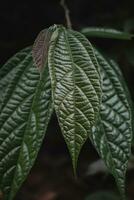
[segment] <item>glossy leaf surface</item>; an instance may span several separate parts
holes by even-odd
[[[101,92],[100,77],[98,73],[98,67],[96,59],[91,45],[85,37],[81,34],[77,32],[60,27],[52,36],[48,57],[49,67],[51,79],[53,94],[54,105],[58,118],[61,129],[69,150],[72,158],[73,166],[75,172],[79,154],[82,147],[84,143],[90,134],[91,129],[95,122],[99,112],[101,96]]]
[[[4,97],[0,115],[0,187],[3,193],[4,200],[12,200],[22,183],[25,179],[29,172],[35,160],[43,139],[45,134],[46,129],[49,121],[52,110],[51,94],[49,74],[48,73],[48,68],[46,67],[41,78],[41,79],[37,68],[33,64],[31,52],[19,63],[17,63],[16,70],[14,77],[10,83],[4,94]]]
[[[122,84],[121,75],[122,77],[120,70],[112,66],[112,64],[105,59],[96,49],[95,52],[100,67],[103,87],[102,88],[102,93],[103,91],[101,110],[100,114],[100,118],[96,126],[93,130],[94,132],[92,136],[92,140],[100,155],[105,162],[109,170],[114,176],[116,180],[120,192],[124,199],[125,187],[125,176],[128,162],[130,155],[132,130],[131,129],[132,125],[130,107],[128,100],[127,94],[123,82]]]
[[[24,49],[19,52],[7,61],[6,64],[3,65],[0,69],[0,108],[1,106],[3,95],[3,94],[8,85],[13,78],[18,68],[18,64],[19,66],[23,61],[27,55],[31,50],[31,47],[28,47]]]

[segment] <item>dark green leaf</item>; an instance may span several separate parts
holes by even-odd
[[[8,85],[13,78],[18,68],[18,64],[19,66],[23,61],[27,55],[31,50],[31,47],[28,47],[24,49],[19,52],[14,56],[10,59],[9,60],[7,63],[0,68],[0,106],[1,108],[2,98],[3,94]]]
[[[93,27],[85,27],[87,28],[83,28],[81,31],[82,33],[88,37],[92,37],[107,38],[115,39],[126,40],[131,40],[133,36],[133,35],[126,32],[119,31],[114,29],[109,28]]]
[[[16,68],[16,72],[13,78],[5,92],[0,115],[0,187],[4,195],[4,200],[12,200],[22,183],[25,179],[29,172],[34,162],[40,147],[45,134],[52,110],[51,94],[50,85],[50,81],[48,71],[48,67],[46,66],[41,79],[37,68],[33,64],[31,52],[23,58],[24,60],[17,64]],[[14,62],[14,58],[10,63]]]
[[[61,129],[71,155],[74,169],[74,171],[76,170],[77,160],[82,146],[88,137],[95,122],[99,112],[101,96],[101,92],[100,77],[98,73],[98,67],[97,63],[92,46],[86,38],[81,34],[77,32],[73,31],[60,27],[52,36],[52,38],[49,50],[48,59],[50,73],[53,93],[54,104],[55,108],[58,118]]]
[[[120,77],[122,76],[120,70],[112,66],[111,62],[107,61],[96,49],[95,51],[96,56],[100,67],[103,87],[102,88],[103,95],[100,115],[100,119],[94,130],[92,137],[93,142],[100,155],[105,162],[108,168],[115,178],[120,192],[124,199],[125,183],[125,177],[128,161],[130,156],[131,148],[132,126],[130,107],[128,100],[127,94],[123,83]]]

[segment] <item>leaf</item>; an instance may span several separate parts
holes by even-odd
[[[44,137],[46,130],[52,111],[51,91],[50,82],[48,71],[48,67],[46,66],[43,73],[41,79],[37,68],[33,64],[31,52],[30,52],[19,65],[19,62],[16,67],[17,70],[15,75],[5,92],[1,111],[0,116],[0,187],[4,195],[4,200],[12,200],[22,183],[25,179],[34,163]]]
[[[30,51],[31,51],[31,47],[28,47],[24,49],[19,52],[11,58],[10,58],[8,62],[0,68],[0,108],[2,103],[3,94],[8,85],[13,78],[18,68],[18,65],[21,64],[21,63],[25,58]]]
[[[131,40],[133,36],[132,34],[125,32],[120,31],[115,29],[108,28],[94,27],[85,27],[87,28],[83,28],[81,31],[81,34],[82,32],[85,36],[90,37],[108,38],[112,39],[127,40]]]
[[[74,171],[76,174],[76,167],[79,154],[82,147],[89,135],[98,115],[100,105],[101,97],[101,93],[100,76],[98,73],[98,65],[94,53],[93,49],[91,45],[85,37],[81,34],[77,32],[71,30],[67,30],[63,27],[59,27],[52,37],[51,41],[48,55],[48,59],[53,95],[53,99],[55,108],[58,118],[61,129],[71,155]]]
[[[32,52],[34,61],[36,66],[39,68],[39,69],[41,73],[43,66],[44,68],[45,63],[44,63],[46,59],[48,54],[49,42],[51,38],[52,32],[50,29],[49,27],[49,29],[45,29],[41,31],[37,37],[37,38],[34,43]]]
[[[124,88],[127,98],[127,100],[128,100],[131,111],[132,128],[132,136],[131,149],[134,143],[134,122],[133,124],[134,120],[134,104],[131,97],[130,93],[126,84],[123,77],[118,65],[113,59],[109,59],[109,61],[113,69],[116,70],[117,75],[118,73],[118,78],[119,78],[122,84],[122,85]]]
[[[114,176],[119,189],[123,199],[124,199],[125,187],[125,177],[127,166],[131,151],[132,124],[130,107],[126,91],[121,79],[120,80],[121,74],[120,70],[116,68],[108,61],[102,56],[98,50],[94,50],[100,67],[103,85],[102,90],[103,94],[102,98],[102,102],[100,114],[100,119],[97,125],[93,129],[93,133],[91,138],[97,150],[102,158],[105,162],[109,170]]]

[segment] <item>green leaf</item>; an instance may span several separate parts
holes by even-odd
[[[132,34],[125,32],[119,31],[115,29],[108,28],[94,27],[85,27],[87,28],[83,28],[81,31],[81,34],[82,32],[85,36],[90,37],[108,38],[112,39],[127,40],[131,40],[133,36]]]
[[[95,52],[100,68],[102,79],[103,86],[102,89],[103,94],[102,98],[102,102],[100,114],[100,119],[95,127],[94,127],[92,136],[91,138],[97,150],[102,158],[105,162],[109,170],[114,176],[119,189],[123,199],[124,198],[125,188],[125,177],[127,166],[131,151],[132,124],[130,107],[126,91],[124,85],[126,83],[122,83],[121,76],[122,76],[120,70],[117,71],[117,65],[116,68],[108,61],[101,55],[99,51],[95,50]]]
[[[17,70],[18,65],[21,64],[21,63],[25,58],[30,51],[31,51],[31,47],[28,47],[24,49],[19,52],[10,59],[9,58],[9,62],[8,60],[7,63],[0,68],[0,108],[1,106],[3,96],[3,94],[8,85],[13,78]]]
[[[94,53],[93,49],[91,45],[87,39],[81,34],[77,32],[71,30],[67,30],[63,27],[59,27],[52,37],[49,50],[48,56],[48,60],[51,79],[53,98],[55,108],[58,118],[61,129],[71,155],[74,171],[76,174],[76,169],[78,157],[81,149],[84,143],[87,139],[90,134],[91,129],[95,122],[99,112],[101,97],[101,91],[100,76],[98,73],[98,65]]]
[[[33,64],[31,52],[25,56],[23,61],[17,63],[16,72],[13,78],[5,92],[0,115],[0,187],[4,195],[4,200],[12,200],[22,183],[25,179],[29,172],[35,160],[45,134],[48,123],[52,112],[51,89],[49,76],[48,71],[48,67],[46,66],[42,75],[41,80],[38,69]],[[13,61],[16,59],[12,59]]]
[[[131,97],[130,93],[126,84],[123,77],[118,65],[113,59],[109,59],[109,61],[112,67],[116,72],[118,74],[118,78],[119,78],[122,84],[122,85],[124,88],[126,94],[127,100],[128,100],[131,111],[132,129],[132,138],[131,147],[133,146],[134,142],[134,104]]]

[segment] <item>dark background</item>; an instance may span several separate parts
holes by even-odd
[[[25,199],[28,200],[73,200],[73,199],[82,200],[89,194],[102,190],[111,190],[117,193],[117,190],[113,179],[109,174],[99,172],[94,175],[88,175],[88,169],[91,163],[99,158],[95,150],[89,142],[86,143],[81,154],[78,167],[78,176],[77,181],[73,175],[71,163],[67,149],[60,132],[55,115],[54,115],[49,126],[46,138],[39,154],[38,159],[27,180],[23,185],[16,199],[17,200]],[[54,24],[65,24],[64,12],[59,3],[59,0],[30,1],[26,0],[21,1],[1,0],[0,5],[0,64],[2,65],[8,58],[21,49],[27,46],[32,45],[37,35],[41,30]],[[79,30],[83,27],[88,26],[99,26],[116,28],[134,33],[134,9],[133,0],[72,0],[68,0],[67,3],[70,10],[71,21],[74,29]],[[91,42],[101,48],[115,59],[117,60],[121,68],[131,93],[132,98],[134,99],[134,82],[133,78],[134,72],[134,41],[119,41],[94,38],[96,39],[91,39]],[[134,199],[134,171],[132,170],[127,173],[127,195],[132,200]]]
[[[59,0],[30,1],[26,0],[21,1],[9,0],[0,0],[0,26],[1,24],[0,33],[0,42],[1,62],[4,62],[7,58],[20,49],[28,45],[32,44],[39,31],[54,24],[65,24],[64,16],[64,12],[59,4]],[[87,26],[106,26],[123,29],[128,20],[134,19],[134,9],[133,0],[67,0],[67,3],[70,9],[73,28],[78,30],[82,27]]]

